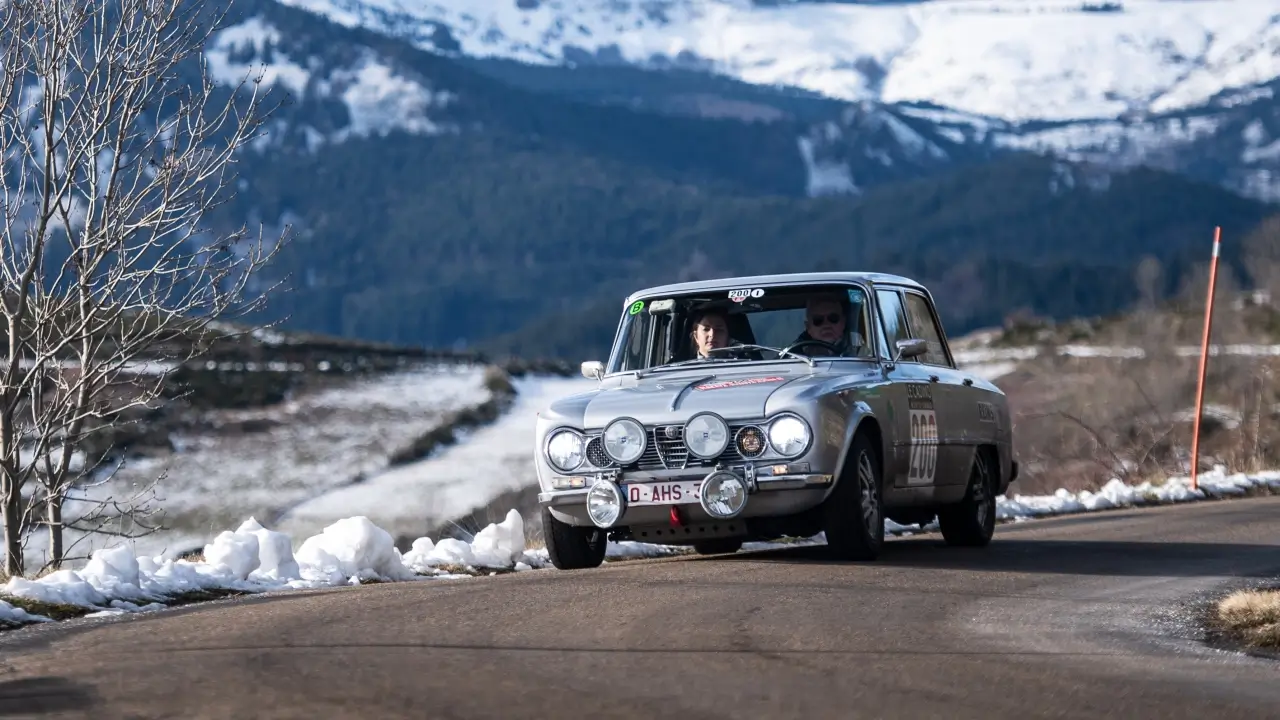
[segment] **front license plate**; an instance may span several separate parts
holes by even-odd
[[[624,490],[629,505],[636,506],[661,505],[690,504],[699,502],[700,480],[635,484],[624,485]]]

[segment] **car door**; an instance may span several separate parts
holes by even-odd
[[[928,347],[928,353],[917,358],[919,368],[929,381],[932,392],[933,413],[924,412],[921,417],[928,420],[930,427],[923,435],[922,443],[936,442],[937,467],[933,469],[933,485],[965,484],[969,477],[971,440],[965,432],[969,415],[965,404],[972,401],[966,386],[966,375],[955,367],[940,323],[931,301],[925,294],[913,288],[905,288],[902,295],[911,337],[923,339]],[[936,429],[932,426],[936,419]]]
[[[894,460],[892,469],[895,487],[928,487],[939,483],[942,465],[937,430],[946,415],[945,405],[941,401],[940,385],[935,372],[914,358],[895,361],[888,375],[890,386],[889,422],[893,427]],[[876,293],[885,344],[879,349],[884,359],[893,360],[897,341],[911,338],[911,326],[908,319],[905,299],[901,289],[893,286],[877,286]]]

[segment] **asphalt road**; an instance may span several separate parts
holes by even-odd
[[[1096,514],[999,527],[995,543],[983,550],[950,549],[935,536],[892,541],[880,562],[863,564],[827,562],[815,549],[792,549],[717,558],[641,561],[570,573],[552,570],[462,581],[431,581],[255,598],[180,609],[123,620],[21,630],[0,635],[0,716],[124,718],[761,718],[1280,718],[1280,663],[1209,650],[1179,635],[1174,607],[1232,583],[1280,575],[1280,497]]]

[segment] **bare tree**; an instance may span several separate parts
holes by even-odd
[[[1155,309],[1162,299],[1163,267],[1159,260],[1153,256],[1145,255],[1135,270],[1134,279],[1139,295],[1140,303],[1139,307],[1144,311],[1150,311]]]
[[[213,320],[238,318],[257,309],[272,289],[255,280],[258,271],[276,254],[289,230],[272,239],[243,227],[227,230],[211,226],[212,212],[233,193],[238,152],[253,140],[271,110],[256,78],[246,77],[237,87],[219,87],[205,71],[203,49],[226,15],[189,0],[7,0],[0,11],[0,145],[5,160],[0,251],[5,347],[0,362],[0,503],[3,507],[5,571],[12,576],[24,573],[24,548],[30,532],[41,523],[48,526],[52,567],[67,557],[62,531],[77,522],[84,532],[146,532],[146,498],[97,497],[90,491],[111,470],[102,451],[87,452],[90,436],[112,426],[126,410],[161,401],[166,372],[197,354]],[[65,503],[75,500],[79,508],[74,518],[64,518]]]
[[[1280,214],[1272,216],[1263,222],[1241,242],[1247,275],[1255,288],[1268,291],[1272,297],[1280,297]]]

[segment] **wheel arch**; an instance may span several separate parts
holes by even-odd
[[[993,474],[995,481],[995,491],[1000,492],[1006,476],[1002,466],[1002,455],[998,446],[994,443],[979,443],[974,447],[973,459],[980,457],[984,460],[989,472]]]
[[[868,436],[876,455],[876,461],[881,472],[881,484],[887,490],[892,483],[886,460],[890,456],[885,445],[885,434],[878,418],[867,407],[862,406],[850,424],[841,454],[838,466],[835,470],[833,486],[842,482],[849,467],[855,440],[860,434]]]

